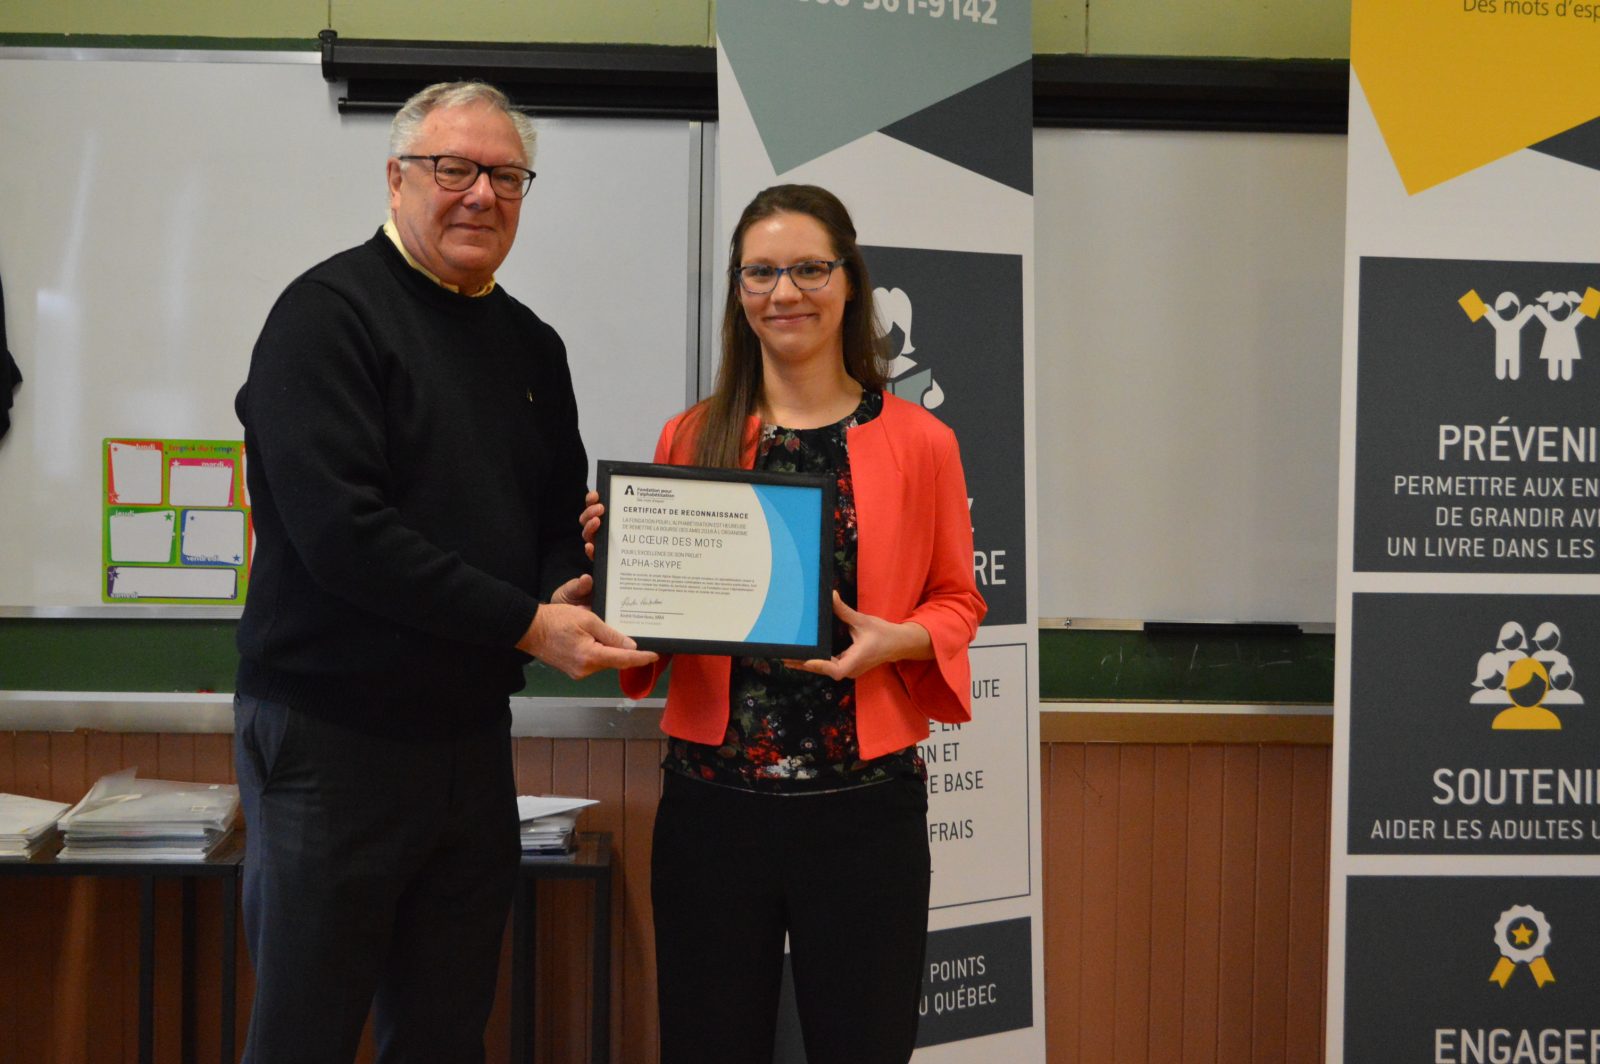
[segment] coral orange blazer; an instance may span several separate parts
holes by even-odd
[[[914,621],[930,632],[934,658],[885,663],[857,678],[857,731],[862,758],[870,759],[905,748],[929,735],[929,719],[956,724],[971,719],[971,685],[968,647],[987,609],[974,580],[972,531],[964,475],[954,434],[949,428],[916,405],[886,394],[880,416],[849,431],[847,440],[858,526],[858,610],[895,622]],[[668,735],[711,746],[722,742],[729,719],[730,656],[677,655],[661,726]],[[695,437],[681,413],[664,426],[653,459],[658,463],[691,464]],[[652,665],[621,672],[622,689],[630,698],[646,697],[667,665],[666,657]],[[753,466],[760,424],[753,416],[747,427],[742,466]]]

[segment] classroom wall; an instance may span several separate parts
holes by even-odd
[[[1286,747],[1251,741],[1117,743],[1095,714],[1046,714],[1092,731],[1083,741],[1046,741],[1041,757],[1049,1062],[1320,1060],[1326,927],[1327,749],[1323,741]],[[165,0],[12,0],[0,6],[0,44],[148,46],[170,37],[178,47],[313,47],[316,32],[331,27],[346,37],[710,45],[713,0],[549,0],[527,5],[503,0],[442,9],[419,0]],[[0,942],[20,947],[0,969],[0,1060],[112,1061],[133,1060],[134,894],[114,884],[0,881]],[[519,788],[594,795],[604,800],[586,826],[618,833],[612,1037],[615,1059],[648,1063],[655,1058],[647,892],[648,844],[660,755],[656,740],[518,739]],[[1339,58],[1348,55],[1349,0],[1034,0],[1034,45],[1036,53]],[[232,772],[227,736],[0,731],[0,790],[74,798],[103,771],[140,761],[167,778],[226,779]],[[540,971],[540,1061],[583,1060],[585,891],[548,895],[539,926],[549,949]],[[1124,653],[1087,642],[1059,697],[1188,697],[1199,651],[1150,656],[1151,691],[1131,688]],[[201,937],[201,1061],[214,1059],[214,969],[204,968],[215,942]],[[176,983],[162,983],[159,1056],[170,1057],[176,1036]],[[1262,700],[1328,700],[1332,688],[1319,665],[1314,692],[1271,692]],[[503,1025],[490,1030],[491,1056],[504,1057]],[[165,897],[162,928],[175,929],[176,899]],[[1317,640],[1312,658],[1331,662],[1331,640]],[[202,890],[201,929],[217,912]],[[1130,641],[1128,633],[1087,633],[1091,638]],[[241,960],[241,995],[249,993],[248,965]],[[1241,696],[1207,689],[1199,698]]]
[[[200,37],[312,42],[318,32],[331,27],[343,36],[361,38],[562,43],[620,43],[704,46],[714,44],[714,0],[543,0],[535,4],[502,0],[442,6],[418,0],[156,0],[131,5],[123,0],[12,0],[0,6],[0,45],[8,34]],[[1348,56],[1349,0],[1160,0],[1033,0],[1034,52],[1048,54],[1110,54],[1276,58],[1340,58]]]

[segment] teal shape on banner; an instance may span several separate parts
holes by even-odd
[[[717,33],[775,172],[781,174],[995,76],[1031,58],[1031,2],[1025,0],[783,0],[717,0]]]

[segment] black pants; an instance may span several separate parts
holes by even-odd
[[[247,1064],[350,1064],[369,1010],[373,1011],[379,1062],[386,1064],[476,1064],[484,1060],[483,1033],[493,1001],[499,954],[519,862],[512,753],[506,728],[454,740],[400,741],[358,733],[284,706],[240,696],[235,699],[235,758],[247,830],[244,899],[245,932],[258,980],[244,1059]]]
[[[815,1064],[904,1064],[914,1049],[926,940],[930,863],[926,824],[927,793],[919,780],[900,780],[834,793],[798,796],[756,795],[667,772],[655,827],[652,866],[662,1064],[772,1064],[785,934],[788,938],[799,1016],[808,1059]]]

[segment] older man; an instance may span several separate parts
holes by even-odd
[[[508,703],[530,654],[574,676],[654,660],[581,606],[591,586],[576,519],[584,504],[587,466],[563,343],[552,329],[495,284],[494,274],[510,250],[532,174],[533,129],[498,90],[475,82],[425,88],[395,116],[387,166],[390,220],[371,240],[315,266],[288,287],[269,314],[235,405],[245,431],[257,550],[239,640],[235,754],[248,831],[244,918],[258,983],[245,1059],[250,1064],[350,1062],[370,1007],[382,1063],[479,1061],[518,856]]]

